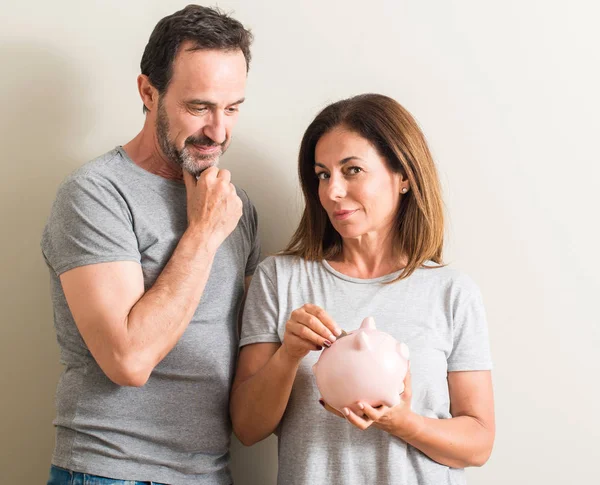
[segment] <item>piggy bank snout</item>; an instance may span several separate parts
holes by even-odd
[[[410,353],[407,345],[403,342],[397,344],[397,352],[407,361],[408,361],[410,357]]]

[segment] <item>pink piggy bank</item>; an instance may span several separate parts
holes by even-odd
[[[322,352],[318,361],[313,367],[318,388],[324,401],[339,411],[347,407],[357,414],[362,415],[356,401],[363,401],[373,406],[385,405],[394,406],[400,402],[400,395],[404,390],[404,379],[408,370],[409,350],[405,343],[400,343],[390,335],[376,329],[374,319],[370,317],[364,319],[359,329],[339,339],[329,348]]]

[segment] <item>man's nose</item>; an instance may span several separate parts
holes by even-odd
[[[226,130],[224,114],[220,112],[214,112],[211,117],[210,122],[205,126],[203,131],[205,135],[218,144],[221,144],[225,142],[227,134],[226,135]]]

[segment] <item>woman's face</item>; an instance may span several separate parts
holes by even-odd
[[[367,234],[385,236],[393,227],[403,187],[408,187],[408,183],[402,181],[401,175],[390,170],[386,162],[369,141],[357,134],[340,127],[329,132],[320,138],[315,149],[315,172],[319,180],[319,195],[320,201],[334,227],[343,238],[358,238]]]

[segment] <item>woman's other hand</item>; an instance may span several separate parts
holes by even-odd
[[[292,312],[289,319],[286,324],[286,328],[282,344],[283,349],[289,357],[295,360],[300,360],[311,351],[320,350],[324,347],[329,347],[341,333],[341,329],[327,313],[325,310],[316,305],[310,304],[306,304]]]

